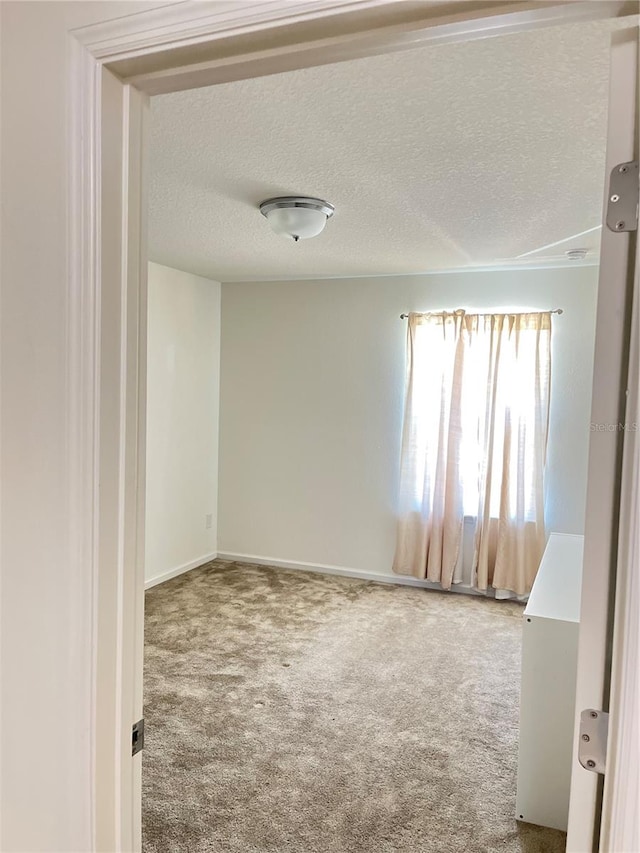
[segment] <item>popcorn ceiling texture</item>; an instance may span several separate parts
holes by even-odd
[[[150,214],[150,258],[160,263],[219,280],[395,274],[480,265],[510,259],[600,225],[604,175],[609,48],[611,21],[569,25],[464,43],[427,47],[152,98]],[[320,236],[296,245],[274,234],[256,207],[264,198],[285,194],[317,195],[334,203],[338,211]],[[598,250],[598,231],[541,254],[561,258],[569,247],[585,246]]]
[[[513,603],[218,560],[148,591],[146,601],[145,705],[146,741],[143,757],[143,848],[146,853],[503,853],[562,853],[564,833],[515,822],[515,807],[522,606]]]

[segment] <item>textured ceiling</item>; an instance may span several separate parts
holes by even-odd
[[[479,41],[422,48],[152,98],[149,252],[154,261],[220,280],[398,274],[564,257],[565,250],[583,245],[597,253],[603,189],[610,21],[565,26]],[[303,194],[323,197],[335,205],[336,214],[319,237],[295,244],[273,234],[256,206],[268,196]]]

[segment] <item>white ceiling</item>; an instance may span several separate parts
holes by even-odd
[[[562,258],[566,249],[585,246],[597,254],[603,189],[610,21],[565,26],[473,42],[429,47],[152,98],[149,257],[157,262],[223,281],[254,279],[396,274]],[[257,204],[267,197],[287,194],[320,196],[335,204],[336,214],[319,237],[295,244],[272,233]]]

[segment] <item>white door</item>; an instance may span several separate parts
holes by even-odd
[[[622,563],[631,552],[625,545],[631,525],[627,519],[620,525],[623,448],[629,459],[629,445],[635,437],[625,423],[630,414],[626,402],[629,373],[629,357],[635,257],[635,235],[624,230],[628,225],[620,214],[617,233],[607,226],[606,216],[609,199],[609,177],[613,168],[637,159],[638,83],[638,28],[633,28],[614,35],[612,46],[607,151],[607,180],[605,189],[597,313],[594,372],[591,424],[584,427],[591,429],[579,648],[576,700],[576,718],[567,845],[568,853],[613,852],[605,838],[600,845],[600,824],[609,822],[607,814],[602,812],[603,777],[580,766],[577,755],[578,745],[577,725],[583,709],[609,710],[613,617],[616,577],[625,575]],[[625,618],[621,610],[616,617]]]

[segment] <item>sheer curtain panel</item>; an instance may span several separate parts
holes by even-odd
[[[399,513],[394,571],[437,582],[447,590],[459,577],[464,519],[475,523],[472,587],[525,596],[530,591],[545,544],[543,479],[549,418],[551,313],[471,314],[460,311],[408,315],[406,403],[402,443]]]

